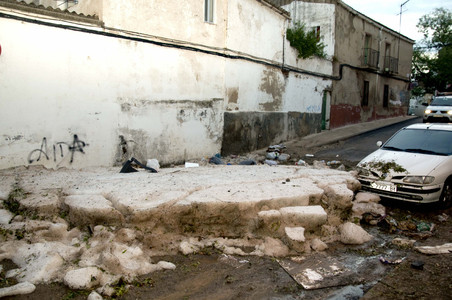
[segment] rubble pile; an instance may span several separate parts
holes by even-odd
[[[329,243],[340,241],[345,244],[360,244],[368,242],[373,237],[357,224],[367,214],[383,217],[384,209],[375,197],[358,192],[360,186],[353,174],[325,167],[252,165],[254,166],[208,165],[196,168],[165,168],[156,173],[143,172],[119,173],[117,169],[49,170],[37,167],[0,171],[0,231],[0,262],[7,259],[13,261],[17,268],[6,272],[5,276],[22,284],[25,292],[32,292],[31,284],[61,282],[74,289],[95,289],[97,293],[111,296],[115,292],[113,286],[120,280],[129,281],[138,276],[158,270],[178,268],[173,263],[164,261],[154,261],[153,257],[178,253],[196,253],[207,247],[213,247],[228,255],[250,255],[284,257],[326,250]],[[11,294],[11,286],[9,290],[0,289]]]

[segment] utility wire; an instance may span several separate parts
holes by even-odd
[[[407,79],[395,76],[391,74],[382,73],[377,70],[359,67],[348,64],[339,64],[339,75],[337,76],[320,73],[301,69],[294,67],[290,67],[284,64],[280,64],[250,56],[246,56],[242,54],[235,54],[235,55],[215,50],[209,50],[208,47],[202,48],[188,45],[176,44],[175,42],[165,41],[165,42],[148,39],[144,35],[138,36],[139,35],[134,36],[129,34],[120,34],[108,31],[102,31],[71,25],[54,23],[0,12],[0,18],[11,19],[19,21],[68,30],[110,37],[151,44],[158,46],[183,50],[218,56],[229,59],[238,60],[242,60],[267,66],[281,69],[299,74],[303,74],[330,80],[340,81],[343,77],[343,68],[346,67],[351,69],[358,70],[375,74],[382,76],[387,77],[406,82],[411,82]],[[226,49],[221,50],[228,52],[233,52],[233,51]],[[119,31],[116,29],[108,29],[110,30]]]

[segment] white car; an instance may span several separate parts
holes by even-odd
[[[421,203],[439,202],[444,208],[452,205],[452,124],[415,124],[402,128],[383,144],[380,148],[363,159],[358,165],[358,178],[362,186],[362,190],[373,192],[384,198]]]
[[[452,96],[436,96],[433,100],[428,107],[424,110],[423,123],[429,122],[433,122],[452,123]]]

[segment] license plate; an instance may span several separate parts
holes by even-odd
[[[373,182],[371,185],[372,188],[380,190],[393,192],[397,192],[397,187],[395,185],[389,184],[379,183]]]
[[[437,114],[432,117],[439,118],[443,117],[443,116],[439,114],[440,115]]]

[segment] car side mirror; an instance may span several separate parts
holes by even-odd
[[[375,144],[379,147],[381,147],[383,143],[382,141],[379,141]]]
[[[421,104],[424,106],[428,106],[428,103],[424,102]]]

